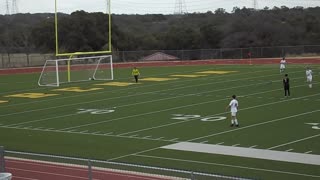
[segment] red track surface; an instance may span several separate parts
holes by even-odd
[[[84,167],[77,166],[56,164],[43,162],[37,162],[24,160],[10,159],[6,159],[6,171],[14,175],[13,176],[12,180],[88,180],[88,169]],[[168,180],[168,178],[164,178],[152,176],[134,174],[123,172],[117,172],[109,170],[97,170],[93,168],[92,174],[93,180]]]
[[[147,67],[168,66],[191,65],[212,65],[217,64],[218,65],[228,64],[279,64],[280,60],[280,58],[274,59],[276,58],[266,58],[264,59],[234,59],[212,60],[197,60],[175,61],[164,61],[154,62],[156,61],[150,62],[143,62],[121,63],[114,63],[114,68],[122,68],[135,67],[133,66],[140,67]],[[0,75],[9,74],[35,73],[40,72],[42,71],[42,67],[33,67],[29,68],[18,68],[4,69],[0,69]],[[286,60],[288,64],[319,64],[320,62],[320,57],[315,57],[317,58],[291,58],[293,59],[287,58]]]
[[[71,166],[48,163],[40,162],[35,162],[22,160],[6,159],[6,170],[13,174],[13,180],[84,180],[88,179],[88,172],[86,168],[82,168],[77,166]],[[137,66],[138,67],[174,66],[183,65],[202,65],[225,64],[279,64],[280,59],[240,59],[236,60],[232,59],[226,59],[224,60],[208,60],[186,61],[148,62],[122,63],[114,64],[114,68],[125,68]],[[126,173],[122,173],[109,170],[93,170],[93,179],[98,180],[164,180],[167,178],[154,177],[145,175],[139,175]],[[5,69],[0,69],[0,75],[8,74],[12,74],[31,73],[41,72],[42,66],[37,68],[27,68]],[[320,64],[320,58],[296,58],[294,59],[287,59],[288,64]]]

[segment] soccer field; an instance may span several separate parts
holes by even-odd
[[[313,89],[307,86],[305,74],[305,65],[290,65],[285,72],[289,74],[291,90],[291,97],[285,99],[282,83],[283,74],[279,74],[279,65],[203,65],[199,66],[140,67],[141,78],[138,84],[134,83],[130,68],[116,68],[114,81],[91,81],[80,83],[72,83],[53,88],[36,86],[39,74],[2,75],[0,79],[0,144],[9,150],[105,160],[151,166],[258,179],[320,179],[320,104],[319,65],[312,65],[314,76]],[[241,127],[230,127],[230,113],[225,110],[233,94],[237,95],[239,106],[238,119]],[[220,153],[214,152],[218,149],[223,149]]]

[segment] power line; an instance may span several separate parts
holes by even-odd
[[[179,14],[181,15],[187,13],[185,0],[176,0],[175,7],[174,15],[175,14]]]
[[[4,13],[8,15],[13,14],[15,14],[19,12],[18,9],[18,4],[17,0],[5,0],[6,13]]]

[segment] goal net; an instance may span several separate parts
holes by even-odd
[[[63,83],[77,82],[95,80],[113,80],[113,72],[112,55],[108,55],[104,56],[97,56],[76,58],[62,59],[50,60],[46,60],[46,61],[38,81],[38,86],[58,86]]]

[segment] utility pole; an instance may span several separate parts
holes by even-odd
[[[256,11],[258,8],[258,0],[253,0],[253,7]]]
[[[6,2],[6,14],[9,15],[10,13],[10,11],[9,0],[6,0],[5,4]]]
[[[18,9],[18,3],[17,1],[19,0],[5,0],[6,12],[7,15],[14,14],[18,13],[19,12]]]
[[[175,7],[174,14],[182,15],[183,14],[187,13],[187,10],[185,0],[176,0],[175,3]]]
[[[12,0],[12,7],[11,14],[17,14],[18,13],[18,9],[17,0]]]

